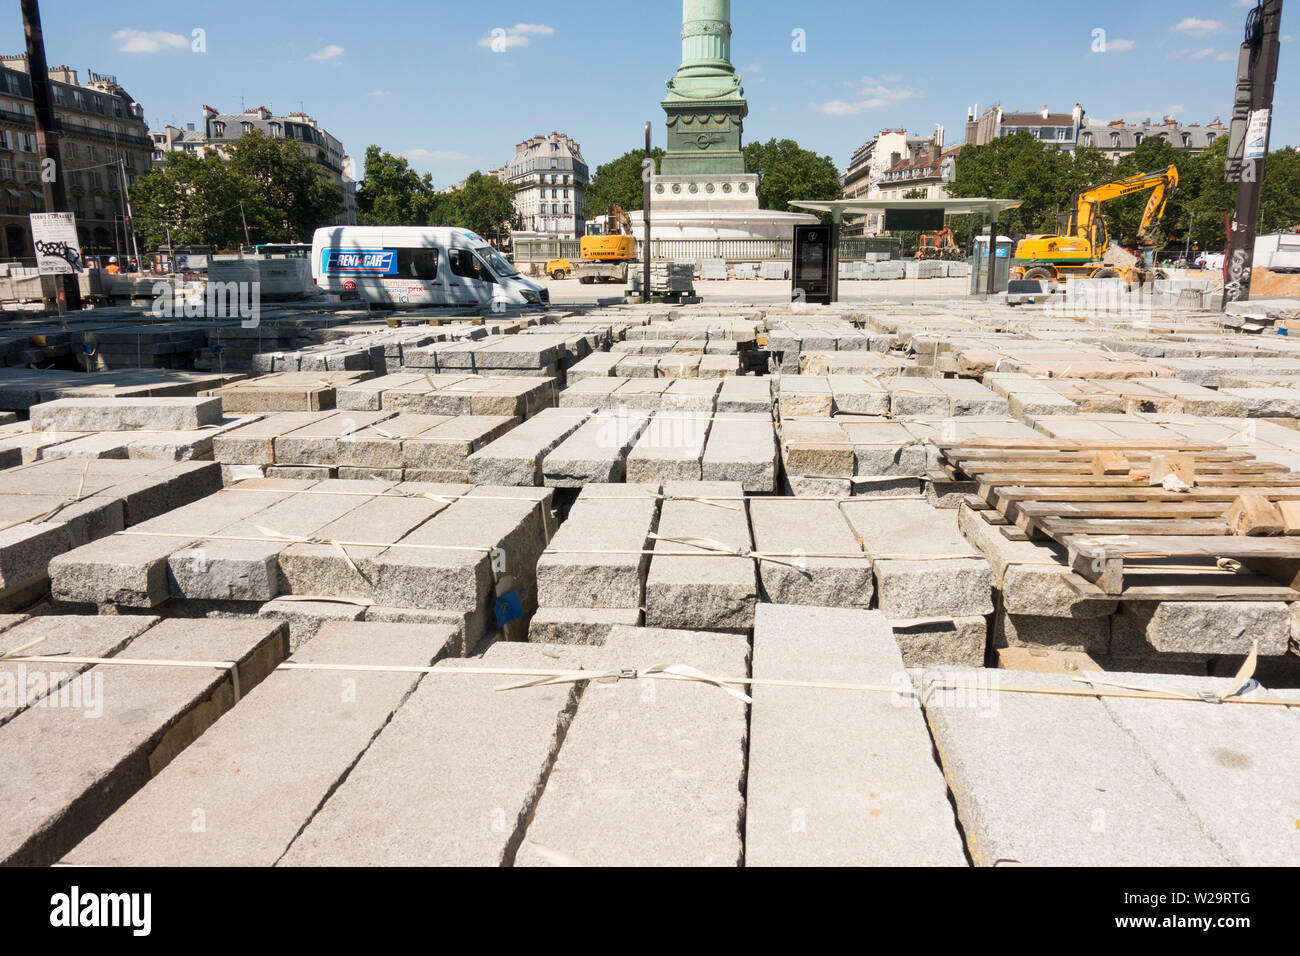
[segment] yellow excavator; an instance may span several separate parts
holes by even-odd
[[[1148,190],[1152,191],[1144,212],[1138,232],[1139,245],[1147,249],[1154,243],[1151,234],[1163,217],[1169,198],[1180,180],[1176,167],[1172,165],[1164,169],[1109,182],[1079,191],[1073,196],[1071,212],[1063,218],[1056,235],[1030,235],[1018,242],[1012,266],[1012,278],[1060,281],[1073,277],[1122,278],[1128,286],[1147,278],[1147,267],[1141,258],[1112,243],[1101,209],[1103,203],[1121,197]]]
[[[601,281],[626,281],[628,263],[638,259],[638,246],[633,234],[631,218],[619,204],[611,204],[607,208],[601,232],[583,236],[580,241],[580,260],[576,263],[564,258],[549,260],[546,265],[546,273],[557,280],[571,275],[585,284]]]

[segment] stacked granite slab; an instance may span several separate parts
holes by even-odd
[[[836,608],[871,608],[874,592],[873,570],[837,502],[823,499],[780,498],[753,498],[747,502],[755,550],[772,558],[757,561],[761,600],[773,604]]]
[[[65,864],[85,866],[272,866],[282,860],[325,803],[425,678],[417,671],[456,651],[454,629],[428,625],[332,622],[323,627],[317,638],[294,654],[207,729],[197,744],[185,750],[62,858]]]
[[[235,383],[208,393],[221,400],[223,412],[228,415],[276,412],[332,410],[335,406],[337,389],[355,384],[372,376],[370,371],[324,372],[279,372]]]
[[[103,431],[58,430],[49,428],[34,430],[30,421],[0,426],[0,469],[47,459],[66,458],[104,458],[176,461],[213,459],[213,444],[215,436],[257,421],[257,416],[223,417],[214,424],[192,429],[162,430],[150,428]]]
[[[877,612],[763,604],[757,610],[753,647],[753,678],[745,800],[745,866],[966,866],[967,860],[940,769],[934,761],[924,717],[912,698],[901,655],[886,620]],[[840,689],[846,684],[876,687],[875,691]],[[824,683],[832,687],[794,686],[794,683]]]
[[[784,375],[774,380],[778,405],[783,418],[806,417],[828,417],[838,413],[877,416],[888,415],[890,410],[889,392],[874,376],[845,374],[818,375],[806,374],[794,376]]]
[[[839,507],[866,555],[870,558],[875,575],[878,608],[894,628],[905,661],[911,666],[934,664],[980,664],[984,660],[987,641],[987,616],[993,614],[993,578],[988,562],[969,544],[958,529],[956,511],[936,509],[919,496],[890,499],[858,499],[842,502]]]
[[[926,452],[921,440],[903,424],[881,417],[851,415],[832,418],[798,418],[782,421],[780,428],[780,449],[783,466],[782,493],[804,497],[886,496],[918,492],[926,465]]]
[[[438,343],[407,351],[403,359],[403,368],[442,373],[453,371],[486,376],[558,378],[570,366],[591,352],[591,339],[583,333],[538,333],[526,335],[491,336],[475,341]]]
[[[381,482],[260,479],[243,482],[117,535],[59,556],[50,572],[56,601],[118,609],[157,609],[174,616],[259,616],[290,621],[294,648],[310,640],[323,621],[332,619],[443,623],[455,627],[462,647],[471,649],[497,617],[496,598],[514,594],[496,623],[520,638],[536,602],[535,565],[553,527],[548,491],[543,489],[416,483],[393,486]]]
[[[657,483],[629,483],[618,485],[591,484],[581,490],[566,519],[537,563],[538,610],[529,627],[529,641],[543,643],[603,645],[611,628],[617,625],[640,625],[653,534],[658,527],[661,485]]]
[[[0,665],[5,676],[21,668],[29,694],[0,727],[0,745],[6,755],[6,772],[0,780],[0,800],[6,823],[0,839],[0,864],[38,866],[56,862],[197,740],[217,718],[237,705],[240,694],[254,689],[284,658],[288,648],[284,626],[266,621],[181,622],[142,618],[129,621],[79,618],[65,629],[48,630],[49,621],[35,620],[0,633],[0,649],[21,655]],[[25,662],[20,657],[40,655],[158,662],[133,665]],[[44,628],[45,644],[19,651]],[[212,667],[174,666],[179,661],[212,662]],[[40,682],[45,692],[30,692]]]
[[[468,457],[510,431],[518,422],[517,418],[502,416],[436,416],[400,413],[352,433],[338,443],[338,473],[340,478],[351,479],[373,478],[388,481],[465,482],[470,480]]]
[[[755,559],[750,556],[753,546],[743,487],[739,482],[669,482],[664,484],[664,498],[646,586],[645,620],[648,627],[745,633],[752,629],[754,610],[758,600]]]
[[[51,459],[0,471],[0,608],[18,607],[41,597],[46,592],[49,562],[70,550],[204,497],[219,489],[220,473],[215,463],[104,459]]]
[[[742,864],[747,721],[744,701],[697,681],[645,681],[588,682],[523,834],[515,862],[516,866],[591,865],[736,866]],[[749,642],[740,635],[614,626],[593,671],[639,672],[657,664],[676,663],[722,679],[748,677]]]
[[[400,411],[431,415],[505,415],[526,418],[554,403],[554,383],[550,379],[490,377],[457,373],[433,374],[398,372],[337,389],[336,403],[338,410],[361,411]]]
[[[542,465],[547,455],[581,427],[596,412],[595,408],[560,407],[547,408],[470,455],[466,460],[470,481],[476,484],[534,486],[544,484]]]
[[[1163,675],[1112,673],[1094,676],[1107,682],[1168,689],[1189,699],[1151,700],[1076,695],[1089,676],[977,670],[926,671],[926,716],[972,860],[976,865],[1113,866],[1295,866],[1300,856],[1293,833],[1300,806],[1292,783],[1298,772],[1296,707],[1205,702],[1201,696],[1227,694],[1232,680]],[[1300,704],[1298,692],[1256,688],[1239,695],[1245,699],[1273,696]]]
[[[889,394],[890,414],[897,419],[922,417],[1003,416],[1008,415],[1008,401],[980,383],[969,379],[937,379],[909,377],[890,380],[886,385]]]
[[[592,482],[622,482],[625,477],[629,452],[650,424],[653,412],[620,410],[616,411],[598,411],[547,454],[542,461],[543,482],[546,486],[556,488],[580,488]]]
[[[214,440],[214,456],[222,466],[225,480],[233,481],[261,474],[270,477],[321,480],[338,477],[341,447],[362,431],[397,416],[397,412],[336,411],[332,412],[290,412],[269,415],[252,424],[222,435]]]

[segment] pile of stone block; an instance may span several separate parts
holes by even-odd
[[[470,415],[433,415],[392,411],[364,412],[350,411],[275,413],[214,438],[214,453],[228,481],[252,476],[255,471],[264,476],[318,480],[334,478],[392,481],[469,481],[468,457],[512,429],[519,420],[512,416]]]
[[[549,490],[456,484],[405,483],[395,487],[379,482],[252,479],[55,558],[50,569],[52,596],[64,604],[118,609],[161,610],[169,616],[256,616],[290,620],[294,647],[308,640],[323,620],[434,620],[454,626],[467,650],[491,629],[524,620],[536,606],[535,564],[553,530]],[[494,606],[496,599],[511,593],[512,615]]]
[[[175,508],[203,499],[220,488],[219,466],[209,462],[63,458],[45,460],[0,471],[0,585],[0,608],[25,607],[46,594],[49,562],[80,546],[146,521]]]
[[[279,372],[244,380],[206,393],[221,400],[223,410],[227,415],[301,411],[325,411],[335,408],[336,393],[339,388],[352,386],[373,376],[370,371],[322,372],[302,372]]]
[[[450,373],[400,372],[358,382],[336,389],[336,409],[350,412],[408,412],[430,415],[501,415],[527,418],[556,402],[556,385],[553,379],[529,377],[500,377]]]

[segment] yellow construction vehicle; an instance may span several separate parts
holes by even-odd
[[[1152,189],[1138,232],[1139,244],[1146,249],[1153,244],[1151,233],[1163,217],[1169,197],[1177,187],[1179,179],[1177,168],[1172,165],[1164,169],[1102,184],[1079,191],[1074,195],[1070,212],[1062,219],[1056,235],[1031,235],[1018,242],[1012,266],[1012,278],[1060,281],[1072,277],[1123,278],[1128,285],[1147,279],[1147,268],[1142,259],[1111,242],[1101,208],[1106,201]]]
[[[552,278],[559,279],[572,275],[585,285],[598,281],[626,281],[628,263],[638,260],[638,246],[632,232],[631,218],[619,204],[611,204],[607,209],[603,224],[598,222],[596,231],[582,237],[580,241],[581,259],[576,263],[564,258],[549,260],[546,265],[546,271]]]

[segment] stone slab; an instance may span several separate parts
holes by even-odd
[[[62,860],[65,864],[85,866],[270,866],[276,864],[422,679],[419,673],[277,669]],[[427,666],[446,653],[455,638],[451,629],[399,624],[333,623],[288,660],[289,664]]]
[[[738,866],[743,859],[746,704],[712,687],[693,681],[622,681],[587,685],[523,838],[515,865],[539,866],[573,861],[580,865]],[[687,665],[718,677],[748,676],[748,643],[742,636],[618,627],[612,630],[598,669],[641,669],[667,661]]]
[[[967,866],[967,862],[942,773],[932,757],[930,738],[919,706],[914,706],[903,660],[887,622],[875,611],[761,605],[756,614],[752,673],[756,680],[852,683],[899,688],[899,692],[856,692],[764,685],[753,686],[745,811],[745,866]]]

